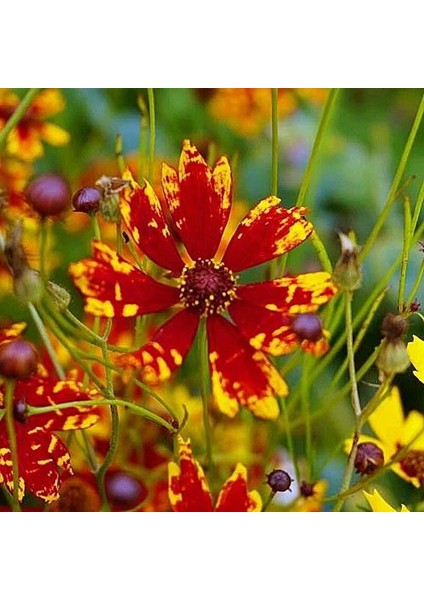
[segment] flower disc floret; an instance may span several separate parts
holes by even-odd
[[[203,316],[222,313],[229,305],[232,301],[235,295],[235,290],[236,278],[231,271],[223,263],[217,262],[211,259],[198,259],[192,267],[186,266],[183,270],[181,275],[180,294],[180,300],[185,307],[197,309]]]

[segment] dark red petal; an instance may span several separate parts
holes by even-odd
[[[180,436],[179,441],[179,465],[173,462],[169,463],[168,468],[168,491],[170,503],[174,512],[213,512],[212,500],[202,467],[194,460],[189,439],[186,443]]]
[[[65,380],[59,381],[35,376],[24,380],[17,381],[15,391],[15,400],[23,400],[28,404],[35,407],[50,406],[76,401],[93,400],[97,393],[84,390],[81,383],[71,380]],[[100,418],[99,410],[95,406],[91,405],[57,410],[43,414],[30,416],[24,424],[29,429],[40,427],[54,431],[83,429],[94,425]]]
[[[262,501],[259,495],[256,491],[249,492],[247,485],[247,474],[246,469],[243,465],[239,463],[233,473],[224,484],[218,498],[215,511],[220,512],[245,512],[260,511],[262,506]]]
[[[328,302],[338,290],[332,282],[330,274],[325,272],[313,272],[294,276],[288,276],[269,281],[237,286],[236,292],[238,298],[273,311],[279,311],[291,314],[308,313],[316,311],[318,307]]]
[[[122,365],[142,368],[142,377],[149,385],[156,385],[168,379],[171,375],[182,363],[189,351],[193,342],[199,321],[200,315],[196,310],[184,309],[176,314],[162,325],[155,333],[152,339],[141,347],[137,352],[120,356],[118,362]]]
[[[245,406],[258,417],[266,419],[276,419],[279,413],[279,407],[276,395],[287,396],[288,389],[286,384],[272,364],[268,361],[263,353],[254,349],[243,339],[235,326],[218,314],[207,318],[207,327],[209,347],[209,357],[212,380],[212,388],[215,400],[220,410],[228,416],[233,417],[237,414],[240,406]]]
[[[199,258],[213,258],[220,242],[223,232],[228,220],[231,207],[232,183],[230,166],[226,157],[221,157],[217,162],[212,172],[195,146],[185,139],[181,155],[178,172],[167,164],[163,164],[162,183],[165,197],[176,228],[190,256],[195,260]]]
[[[162,311],[177,303],[179,299],[179,290],[175,288],[156,281],[125,260],[119,257],[114,251],[104,244],[96,241],[93,245],[93,258],[86,259],[70,265],[69,272],[76,286],[81,292],[85,299],[85,310],[91,314],[108,317],[121,316],[128,317]]]
[[[285,253],[299,245],[312,233],[313,227],[303,215],[307,210],[301,207],[295,207],[288,209],[279,206],[281,200],[272,196],[259,202],[247,215],[241,222],[231,239],[222,260],[233,272],[238,272],[268,261]]]
[[[180,273],[185,266],[177,250],[175,242],[166,223],[160,202],[150,184],[146,182],[142,189],[137,185],[136,189],[124,195],[120,205],[122,217],[134,241],[143,253],[160,266],[174,273]]]
[[[6,425],[5,418],[0,421],[0,486],[5,485],[11,494],[13,492],[13,479],[12,458]],[[19,500],[23,499],[25,488],[25,483],[19,468],[18,466],[19,474]],[[19,452],[19,446],[18,448],[18,454]]]

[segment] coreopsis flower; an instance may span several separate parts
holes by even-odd
[[[365,491],[363,493],[369,504],[373,512],[406,512],[410,512],[406,506],[402,504],[400,511],[396,511],[380,494],[377,489],[374,489],[372,493],[369,493]]]
[[[248,492],[247,481],[247,470],[240,462],[230,477],[225,482],[218,496],[216,503],[214,504],[202,467],[193,457],[189,440],[185,441],[179,437],[179,464],[171,462],[168,469],[169,479],[169,484],[168,488],[169,498],[173,512],[259,512],[263,504],[257,491]]]
[[[26,490],[46,502],[57,500],[63,472],[72,473],[71,457],[64,443],[53,431],[67,431],[87,428],[97,422],[99,415],[96,407],[84,406],[57,410],[43,414],[28,415],[28,405],[34,407],[51,406],[67,402],[93,399],[95,392],[86,391],[77,382],[65,380],[59,381],[49,377],[30,376],[29,378],[17,381],[14,390],[14,422],[18,451],[19,497],[21,501]],[[10,448],[5,417],[0,422],[0,485],[4,484],[13,493],[13,473]],[[4,408],[4,387],[0,385],[0,410]]]
[[[400,477],[418,487],[424,485],[424,415],[413,409],[405,418],[398,388],[392,387],[389,395],[372,414],[369,418],[368,422],[376,436],[375,438],[365,435],[360,436],[359,443],[371,443],[382,450],[386,462],[407,445],[408,450],[405,456],[391,465],[391,469]],[[352,440],[346,440],[344,448],[346,453],[349,453],[352,445]]]
[[[302,481],[299,490],[300,494],[291,508],[291,511],[298,512],[320,512],[322,509],[323,502],[328,486],[327,480],[319,480],[312,483]]]
[[[414,335],[413,337],[413,341],[407,344],[407,352],[410,360],[416,370],[413,371],[414,375],[418,378],[418,380],[424,383],[424,341],[418,337]]]
[[[46,119],[62,111],[65,106],[65,101],[60,91],[56,89],[45,89],[36,96],[24,116],[8,136],[6,148],[8,154],[16,156],[25,161],[34,161],[43,155],[43,141],[55,146],[67,145],[70,138],[69,133],[57,125],[46,121]],[[3,128],[19,104],[20,99],[12,90],[0,87],[0,130]]]
[[[200,320],[206,318],[209,357],[213,394],[219,410],[233,418],[242,405],[259,417],[272,420],[279,415],[277,396],[285,397],[288,393],[287,385],[263,352],[279,357],[293,350],[303,342],[292,328],[292,321],[301,313],[312,313],[332,298],[337,290],[328,273],[318,272],[288,276],[265,282],[237,285],[237,273],[282,255],[299,245],[312,233],[313,228],[304,215],[307,209],[295,207],[287,209],[280,206],[280,199],[273,196],[264,199],[251,209],[235,231],[224,250],[217,253],[231,210],[232,182],[230,167],[226,157],[221,157],[212,170],[189,140],[185,140],[178,171],[165,163],[162,174],[163,191],[175,232],[173,236],[157,196],[146,180],[141,187],[134,182],[125,190],[121,205],[122,217],[135,243],[144,254],[166,271],[166,283],[156,280],[119,256],[109,247],[98,241],[93,241],[93,257],[71,265],[70,274],[85,299],[85,310],[94,315],[110,317],[121,316],[129,317],[163,311],[175,306],[179,310],[155,332],[152,339],[141,347],[139,351],[123,358],[126,363],[142,369],[143,378],[152,385],[163,383],[181,365],[193,342]],[[313,353],[323,338],[310,341],[306,349]],[[179,252],[176,237],[184,244],[185,254]]]

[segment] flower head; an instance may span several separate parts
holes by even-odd
[[[65,105],[61,92],[56,89],[45,89],[36,96],[31,105],[21,120],[8,136],[6,149],[8,154],[16,156],[22,160],[29,161],[35,160],[43,155],[42,140],[54,146],[61,146],[67,144],[69,140],[69,133],[57,125],[44,120],[62,111]],[[9,89],[0,88],[0,131],[4,127],[8,120],[15,110],[20,101],[17,95]]]
[[[176,512],[257,512],[261,510],[262,502],[258,492],[254,491],[249,492],[247,486],[247,475],[246,468],[239,462],[234,471],[224,484],[218,496],[216,503],[214,504],[202,467],[193,457],[190,441],[184,441],[180,436],[179,441],[179,464],[171,462],[168,469],[169,477],[169,497],[172,509]]]
[[[232,177],[227,157],[220,157],[212,170],[189,140],[185,140],[178,170],[164,163],[162,173],[162,183],[166,206],[166,213],[147,180],[140,186],[126,173],[131,185],[124,188],[120,212],[128,230],[140,251],[167,272],[164,281],[158,281],[120,257],[109,247],[99,242],[93,242],[93,257],[71,265],[70,274],[85,298],[85,310],[93,315],[132,317],[176,307],[178,311],[155,332],[152,339],[135,353],[123,357],[124,363],[140,368],[146,381],[152,385],[163,383],[181,365],[193,342],[200,320],[206,317],[210,368],[214,398],[220,410],[231,418],[236,415],[240,406],[245,406],[258,417],[274,420],[279,414],[277,395],[284,397],[288,394],[287,385],[264,353],[278,356],[288,353],[300,345],[315,355],[327,349],[325,336],[303,342],[291,324],[300,313],[312,313],[332,298],[337,290],[328,273],[318,272],[283,277],[270,281],[240,285],[236,282],[238,273],[282,255],[302,243],[312,232],[312,226],[304,216],[306,209],[297,207],[287,209],[280,206],[280,200],[273,196],[264,199],[247,213],[224,248],[220,245],[230,214],[232,199]]]

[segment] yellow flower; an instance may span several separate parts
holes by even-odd
[[[54,146],[66,145],[70,138],[69,133],[55,124],[44,120],[62,111],[65,106],[65,101],[60,91],[56,89],[45,89],[36,96],[24,116],[18,124],[10,133],[7,139],[6,150],[8,154],[16,156],[25,161],[33,161],[43,155],[42,140]],[[21,100],[11,89],[0,88],[0,130],[3,129],[8,120],[15,110]]]
[[[384,453],[385,462],[389,461],[395,454],[405,446],[409,447],[407,454],[398,462],[394,463],[390,468],[400,477],[418,487],[424,484],[424,415],[414,409],[405,417],[398,388],[392,387],[390,394],[371,415],[368,422],[377,438],[364,435],[360,436],[359,443],[368,442],[376,444]],[[345,452],[349,454],[352,444],[352,439],[345,441]]]
[[[407,352],[411,362],[415,368],[414,375],[418,378],[420,382],[424,383],[424,341],[414,335],[412,342],[408,343],[407,348]]]
[[[302,484],[300,490],[301,493],[295,502],[291,510],[295,512],[320,512],[322,509],[322,501],[325,496],[328,486],[327,480],[319,480],[315,483],[309,486]]]
[[[373,512],[410,512],[406,506],[402,504],[400,511],[396,511],[380,494],[375,488],[372,493],[364,492],[363,493],[372,509]]]

